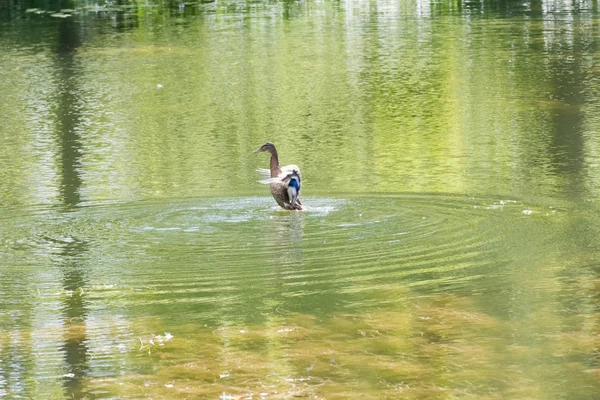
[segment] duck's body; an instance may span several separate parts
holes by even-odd
[[[269,184],[270,190],[277,203],[283,208],[289,210],[305,210],[299,199],[301,184],[301,176],[299,167],[295,165],[279,166],[278,155],[274,145],[268,141],[255,152],[262,152],[266,151],[271,154],[270,161],[270,166],[269,170],[259,170],[259,172],[271,177],[259,182]]]

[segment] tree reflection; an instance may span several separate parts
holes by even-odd
[[[88,359],[88,348],[86,344],[87,335],[86,331],[87,303],[84,299],[83,289],[87,282],[85,266],[82,262],[82,255],[86,250],[85,244],[78,242],[65,244],[61,253],[62,262],[62,282],[66,295],[62,308],[64,315],[64,325],[65,329],[64,340],[62,347],[67,368],[67,373],[63,375],[63,383],[67,398],[78,399],[84,397],[85,389],[85,379],[89,370]]]
[[[61,182],[60,187],[61,200],[67,212],[74,210],[82,201],[81,190],[83,183],[81,175],[81,159],[83,152],[80,126],[82,101],[79,97],[80,90],[78,86],[78,71],[76,52],[81,43],[79,23],[69,18],[59,22],[57,52],[59,87],[56,116],[58,123],[56,133],[59,140],[60,178]],[[65,332],[63,350],[68,372],[64,376],[63,384],[68,398],[82,398],[85,392],[84,380],[89,369],[86,327],[87,306],[83,296],[83,289],[87,283],[86,266],[82,264],[82,255],[85,251],[85,245],[73,237],[65,244],[61,253],[62,265],[62,285],[66,294],[63,306]]]
[[[82,146],[79,127],[80,119],[80,107],[78,95],[75,53],[80,43],[78,24],[71,18],[60,21],[57,52],[59,65],[58,71],[59,75],[59,90],[58,105],[56,114],[58,122],[57,132],[60,142],[61,187],[62,201],[68,207],[77,206],[81,201],[80,191],[82,184],[80,173],[81,165]]]

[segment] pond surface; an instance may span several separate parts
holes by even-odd
[[[555,2],[436,2],[383,0],[328,2],[89,3],[9,2],[0,8],[0,398],[87,398],[338,399],[356,398],[591,399],[600,393],[600,27],[597,1]],[[302,167],[304,213],[279,210],[254,169],[268,166],[268,156],[251,152],[268,140],[277,144],[282,162]]]

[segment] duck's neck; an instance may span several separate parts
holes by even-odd
[[[279,163],[277,151],[273,148],[274,149],[270,150],[271,155],[270,160],[270,169],[271,177],[277,177],[282,171],[279,166]]]

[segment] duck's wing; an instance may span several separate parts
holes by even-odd
[[[296,172],[299,176],[300,174],[300,168],[296,165],[291,164],[289,165],[281,166],[282,174],[287,175],[291,173]]]
[[[290,174],[296,174],[299,180],[299,184],[301,188],[302,182],[302,178],[301,174],[300,169],[297,165],[289,164],[291,165],[281,166],[282,172],[279,176],[283,178],[284,177],[288,176]]]
[[[257,170],[256,170],[259,175],[261,179],[256,182],[258,182],[264,184],[269,184],[277,182],[281,182],[283,180],[279,177],[271,177],[271,173],[269,169],[258,168]]]
[[[262,179],[270,178],[270,171],[269,169],[261,168],[257,168],[256,171]]]
[[[282,171],[277,177],[271,177],[271,173],[270,169],[259,168],[255,170],[259,175],[261,179],[259,182],[264,183],[270,183],[276,181],[281,181],[289,175],[295,172],[301,179],[300,168],[296,165],[288,165],[280,167]]]
[[[279,167],[282,169],[282,173],[278,176],[286,176],[293,173],[297,174],[300,179],[302,179],[300,169],[297,165],[292,164]]]

